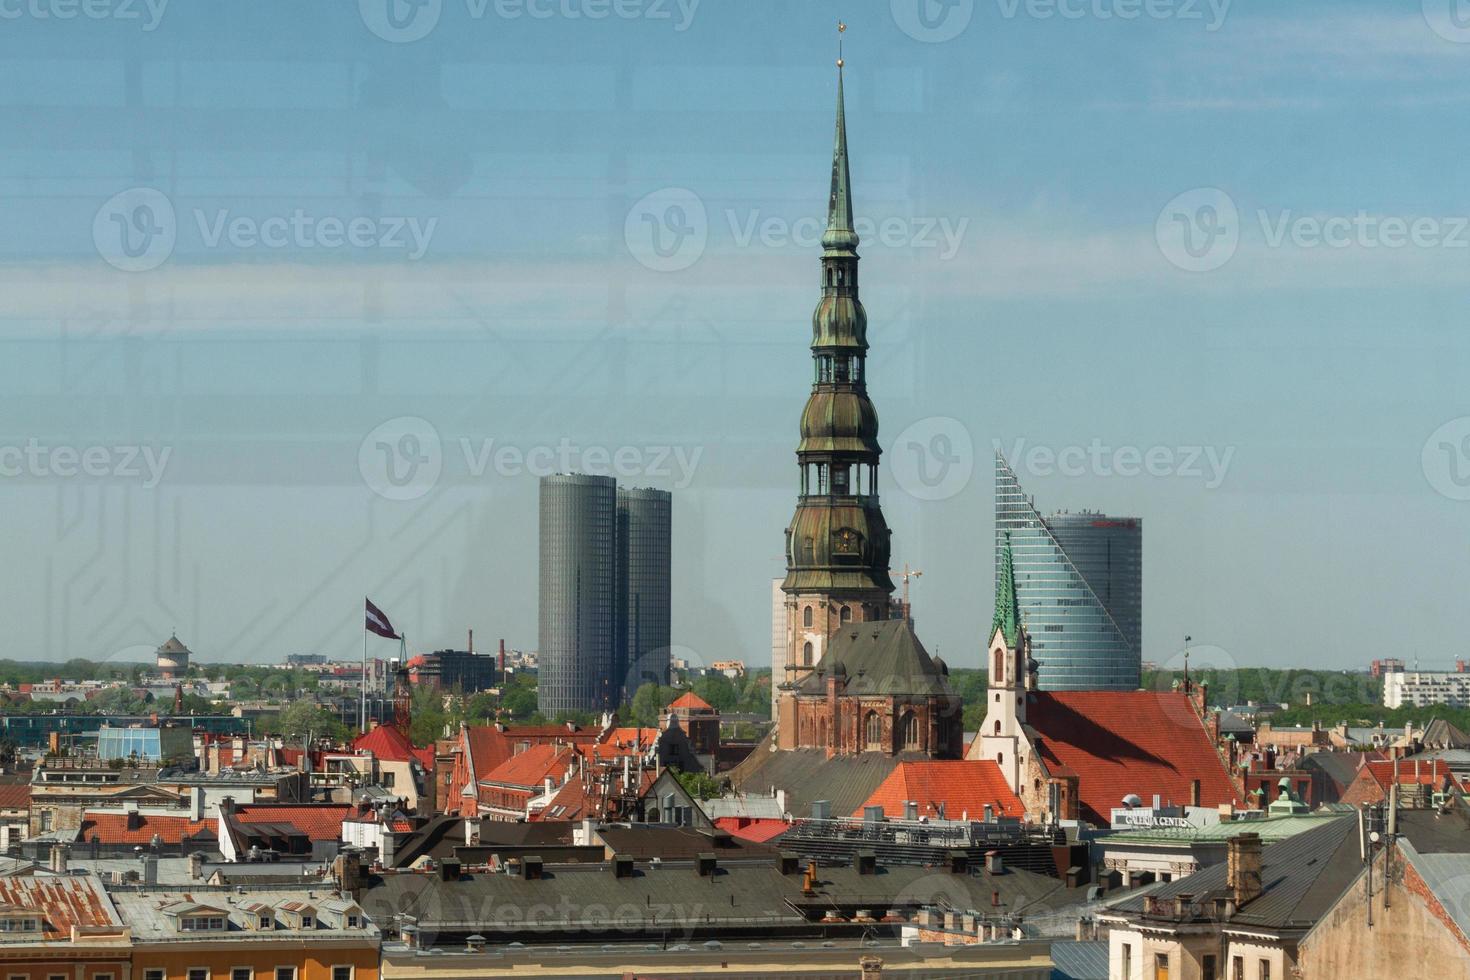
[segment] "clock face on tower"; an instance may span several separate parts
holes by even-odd
[[[833,550],[835,554],[851,556],[859,554],[861,541],[860,537],[856,531],[850,528],[844,528],[834,533]]]

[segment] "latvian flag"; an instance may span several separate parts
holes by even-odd
[[[401,638],[384,613],[373,604],[370,599],[365,599],[366,609],[365,629],[384,638],[397,639]]]

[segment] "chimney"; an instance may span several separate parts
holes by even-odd
[[[615,878],[629,878],[633,877],[634,871],[634,862],[631,856],[620,855],[614,854],[612,861],[612,869]]]
[[[983,808],[983,821],[986,823],[990,823],[994,821],[994,809],[992,804],[986,803]]]
[[[799,860],[797,855],[791,852],[785,851],[779,852],[779,867],[781,875],[790,875],[799,872]]]
[[[907,800],[904,803],[904,820],[915,821],[918,819],[918,806],[917,801]]]
[[[948,855],[949,871],[954,874],[964,874],[968,873],[968,856],[965,850],[958,848],[949,850]]]
[[[145,886],[154,887],[158,884],[158,858],[154,855],[144,855],[143,862],[143,883]]]
[[[130,803],[126,810],[126,826],[129,831],[135,831],[141,828],[142,824],[142,816],[137,808],[136,803]]]
[[[541,880],[543,871],[543,861],[540,855],[528,855],[521,862],[522,879],[527,880]]]
[[[473,655],[474,653],[474,649],[473,628],[469,628],[468,633],[467,652]]]
[[[439,863],[440,880],[444,882],[456,882],[460,879],[461,869],[461,864],[459,860],[454,858],[445,858]]]
[[[873,955],[865,955],[860,960],[861,980],[881,980],[883,959]]]
[[[859,875],[872,875],[876,873],[876,859],[874,851],[868,848],[860,848],[854,852],[853,864]]]
[[[477,815],[472,815],[465,818],[464,836],[466,846],[479,846],[481,839],[481,818]]]
[[[189,855],[189,872],[191,880],[199,880],[203,879],[204,856],[202,852],[194,852]]]
[[[191,812],[190,819],[197,822],[204,819],[205,803],[205,795],[203,786],[195,786],[191,788],[190,796]]]
[[[1002,874],[1004,870],[1002,857],[999,851],[995,850],[986,852],[985,859],[985,866],[987,873],[994,875]]]
[[[697,855],[696,862],[696,868],[697,872],[700,877],[712,877],[717,873],[718,863],[716,855],[712,852],[702,852]]]
[[[68,856],[69,846],[64,843],[57,843],[52,846],[50,866],[53,873],[58,874],[68,874]]]
[[[1260,836],[1255,833],[1244,833],[1227,839],[1227,882],[1235,907],[1242,908],[1262,893],[1262,848]]]

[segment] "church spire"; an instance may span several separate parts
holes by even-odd
[[[859,238],[853,229],[852,208],[845,117],[845,103],[843,87],[843,71],[844,61],[840,55],[837,61],[838,74],[836,118],[829,204],[828,226],[822,242],[824,249],[849,251],[855,250]],[[839,34],[845,30],[845,24],[839,23]]]
[[[1012,552],[1009,532],[1006,532],[1002,555],[1001,568],[997,577],[994,615],[990,636],[993,637],[997,629],[1001,630],[1008,648],[1014,649],[1019,639],[1019,605],[1016,592]]]

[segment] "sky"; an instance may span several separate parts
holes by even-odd
[[[200,659],[275,663],[291,652],[360,657],[362,596],[370,595],[418,649],[536,645],[536,475],[566,468],[674,491],[674,645],[689,660],[769,663],[771,592],[797,490],[797,422],[810,385],[809,334],[830,163],[839,17],[874,400],[886,451],[880,486],[897,568],[909,563],[918,635],[953,666],[975,666],[992,607],[993,453],[1002,447],[1042,511],[1092,509],[1144,519],[1144,659],[1173,664],[1189,634],[1198,664],[1354,668],[1390,655],[1437,670],[1470,653],[1466,543],[1470,538],[1470,183],[1464,179],[1470,90],[1470,7],[1457,0],[946,0],[345,0],[227,3],[144,0],[0,0],[0,479],[4,658],[142,660],[175,629]]]

